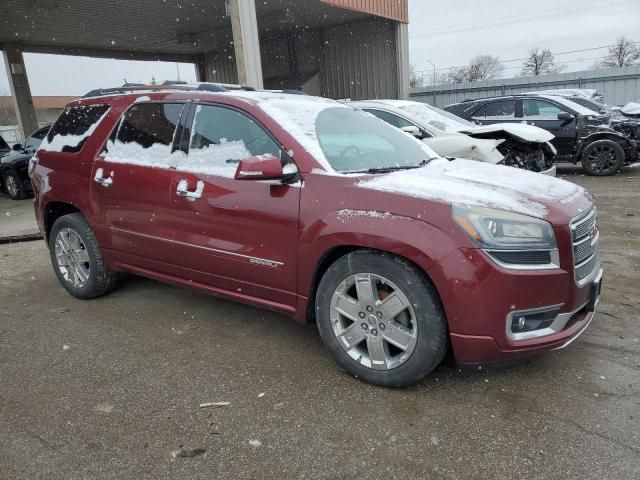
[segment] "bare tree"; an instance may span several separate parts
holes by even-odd
[[[466,69],[466,81],[471,82],[495,78],[504,70],[504,67],[500,61],[499,57],[490,55],[478,55],[471,60],[468,67]]]
[[[640,62],[640,48],[631,40],[623,36],[623,37],[618,38],[616,44],[608,49],[608,53],[598,65],[602,67],[611,68],[617,68],[632,65]]]
[[[411,88],[415,88],[424,85],[424,76],[420,74],[416,71],[414,64],[410,64],[409,69],[409,85]]]
[[[547,74],[560,72],[567,66],[563,65],[557,65],[555,62],[554,56],[548,48],[541,51],[538,46],[529,50],[529,58],[523,63],[522,74],[524,76],[537,76]]]

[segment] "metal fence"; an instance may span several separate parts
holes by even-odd
[[[612,105],[624,105],[630,101],[640,101],[640,64],[616,69],[596,70],[554,74],[535,77],[523,77],[507,79],[502,79],[451,85],[441,85],[413,88],[409,95],[411,100],[424,102],[439,107],[469,99],[507,95],[531,91],[566,88],[581,88],[596,89],[604,98],[605,103]]]

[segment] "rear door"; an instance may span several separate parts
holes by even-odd
[[[486,125],[498,123],[513,123],[521,121],[516,116],[516,101],[512,99],[506,99],[502,100],[498,100],[487,103],[473,113],[470,120],[482,125]]]
[[[577,131],[575,114],[573,120],[568,122],[565,120],[558,119],[558,114],[565,112],[570,113],[561,106],[552,102],[546,100],[531,98],[520,99],[522,103],[521,116],[520,120],[524,123],[542,128],[552,133],[555,137],[551,142],[558,151],[558,155],[572,155],[575,148]]]
[[[143,268],[174,274],[178,273],[177,267],[169,265],[171,258],[169,254],[173,233],[171,221],[171,200],[170,191],[173,174],[172,157],[174,135],[184,104],[178,103],[145,102],[132,105],[124,114],[120,122],[112,134],[104,150],[94,163],[92,175],[91,198],[99,220],[97,227],[103,248],[109,249],[118,255],[119,261]]]
[[[177,165],[171,184],[171,200],[173,208],[174,246],[171,252],[182,267],[182,274],[186,279],[220,289],[239,297],[255,297],[267,302],[294,307],[296,303],[297,279],[298,221],[300,186],[285,185],[277,181],[234,180],[238,159],[270,153],[281,158],[281,147],[268,131],[245,112],[221,105],[198,105],[193,107],[181,137],[183,150],[186,154]]]

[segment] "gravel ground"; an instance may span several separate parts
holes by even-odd
[[[509,367],[462,372],[447,362],[416,387],[392,391],[364,384],[339,371],[324,350],[315,326],[299,326],[284,316],[132,276],[112,295],[86,302],[72,299],[56,282],[43,242],[0,245],[0,479],[232,478],[362,478],[623,479],[640,478],[640,307],[637,291],[640,280],[640,167],[610,178],[583,177],[577,169],[563,168],[559,174],[593,190],[600,210],[601,248],[605,272],[603,295],[595,321],[569,349],[549,353]],[[229,402],[229,406],[200,408],[203,402]]]

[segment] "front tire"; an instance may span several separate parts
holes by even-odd
[[[316,295],[316,317],[321,337],[339,366],[355,377],[377,385],[389,387],[399,387],[414,384],[428,374],[440,364],[446,352],[447,342],[447,326],[438,295],[430,280],[412,264],[401,258],[382,252],[360,250],[349,253],[332,264],[321,279]]]
[[[49,239],[50,255],[54,270],[62,286],[73,296],[80,299],[90,299],[108,293],[116,287],[118,277],[117,273],[107,268],[104,262],[94,234],[82,215],[77,213],[62,216],[56,220],[52,228]]]
[[[623,165],[625,157],[624,149],[616,142],[611,140],[604,139],[594,141],[585,147],[581,156],[583,169],[591,176],[605,176],[612,175],[621,169]]]

